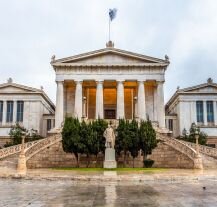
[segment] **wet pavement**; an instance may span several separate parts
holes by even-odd
[[[37,207],[69,207],[77,206],[82,207],[97,206],[101,207],[106,206],[124,207],[131,206],[137,207],[141,206],[156,207],[161,206],[170,207],[181,207],[185,206],[190,207],[217,207],[217,180],[208,180],[194,181],[181,183],[163,182],[146,183],[136,184],[126,182],[110,182],[104,183],[84,182],[68,180],[51,180],[53,181],[45,180],[36,180],[14,179],[0,179],[0,206],[3,207],[24,207],[28,206]]]

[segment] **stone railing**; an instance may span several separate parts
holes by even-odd
[[[56,134],[44,139],[40,140],[41,141],[37,143],[33,146],[25,150],[26,160],[30,159],[33,156],[42,150],[56,143],[61,141],[62,139],[62,137],[60,133],[58,134]]]
[[[9,147],[5,147],[7,148],[0,149],[0,159],[7,157],[11,155],[16,154],[20,152],[21,152],[21,144],[17,145],[16,145]],[[32,147],[37,144],[37,143],[41,141],[42,140],[36,140],[34,141],[25,143],[24,148],[26,150]]]
[[[194,161],[197,157],[197,155],[196,150],[192,147],[183,142],[171,137],[167,137],[169,136],[163,134],[157,133],[157,139],[162,141],[166,144],[170,146],[176,150],[184,154],[190,158],[190,159]]]
[[[202,145],[199,145],[199,152],[203,154],[207,155],[211,157],[217,158],[217,148],[214,148]],[[181,142],[186,144],[188,146],[196,150],[196,144],[194,143],[180,140]]]

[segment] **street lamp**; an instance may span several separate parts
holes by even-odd
[[[27,167],[26,169],[26,164],[25,149],[25,139],[26,133],[22,135],[22,138],[21,151],[18,159],[17,172],[19,175],[24,176],[26,175]]]
[[[182,132],[183,137],[185,137],[187,135],[187,131],[185,127]]]
[[[198,155],[199,153],[199,145],[198,141],[199,137],[199,128],[195,125],[197,124],[193,123],[192,126],[193,131],[191,132],[193,136],[194,135],[195,136],[196,144],[196,151]]]
[[[199,146],[198,142],[199,136],[199,129],[194,122],[192,125],[192,129],[191,134],[195,136],[196,142],[196,155],[194,163],[195,167],[195,168],[199,169],[203,169],[202,157],[201,156],[199,153]]]
[[[134,110],[134,114],[133,118],[136,118],[134,119],[138,118],[137,109],[137,102],[138,98],[136,96],[133,98],[135,105],[134,103],[135,109]]]
[[[86,112],[86,103],[87,99],[84,95],[83,100],[83,111],[82,118],[85,119],[87,117]]]

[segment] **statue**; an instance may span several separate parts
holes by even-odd
[[[165,55],[165,61],[168,62],[169,62],[169,56],[167,55]]]
[[[112,125],[108,125],[108,127],[104,132],[103,136],[104,136],[106,140],[105,147],[108,148],[113,148],[114,150],[115,142],[115,135],[114,131],[111,126]]]
[[[51,63],[55,62],[55,58],[56,58],[54,54],[51,58]]]
[[[115,142],[115,134],[113,128],[112,129],[111,124],[109,124],[107,129],[104,132],[103,136],[104,136],[106,140],[105,147],[106,147],[105,152],[105,159],[103,164],[104,168],[110,169],[115,168],[117,168],[117,163],[115,157],[115,148],[114,150]]]

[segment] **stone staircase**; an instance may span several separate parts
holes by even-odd
[[[157,139],[159,140],[166,145],[171,147],[180,153],[184,154],[185,155],[191,160],[192,160],[194,164],[194,168],[200,168],[201,159],[199,161],[198,156],[196,150],[196,144],[187,142],[176,139],[165,134],[166,133],[157,132]],[[33,157],[35,155],[41,151],[52,146],[53,145],[61,141],[62,139],[61,134],[59,133],[43,139],[31,142],[25,143],[25,151],[26,159],[27,161]],[[6,166],[10,168],[16,168],[19,153],[20,153],[21,149],[21,145],[17,145],[11,147],[0,149],[0,167],[4,167]],[[206,168],[217,168],[217,149],[205,146],[200,145],[199,148],[202,160],[202,165]]]
[[[157,131],[157,138],[162,141],[167,145],[171,146],[172,147],[178,151],[188,156],[189,158],[193,160],[197,157],[196,148],[196,144],[194,143],[181,140],[168,136],[162,133],[158,133]],[[217,169],[217,148],[214,148],[202,145],[199,145],[199,152],[201,156],[202,160],[203,168],[206,169]]]
[[[24,149],[26,157],[26,161],[27,161],[33,156],[37,153],[46,148],[62,140],[61,134],[57,134],[46,138],[30,142],[25,143]],[[19,153],[21,152],[21,144],[17,145],[1,149],[0,150],[0,167],[15,168],[16,168],[18,160]]]

